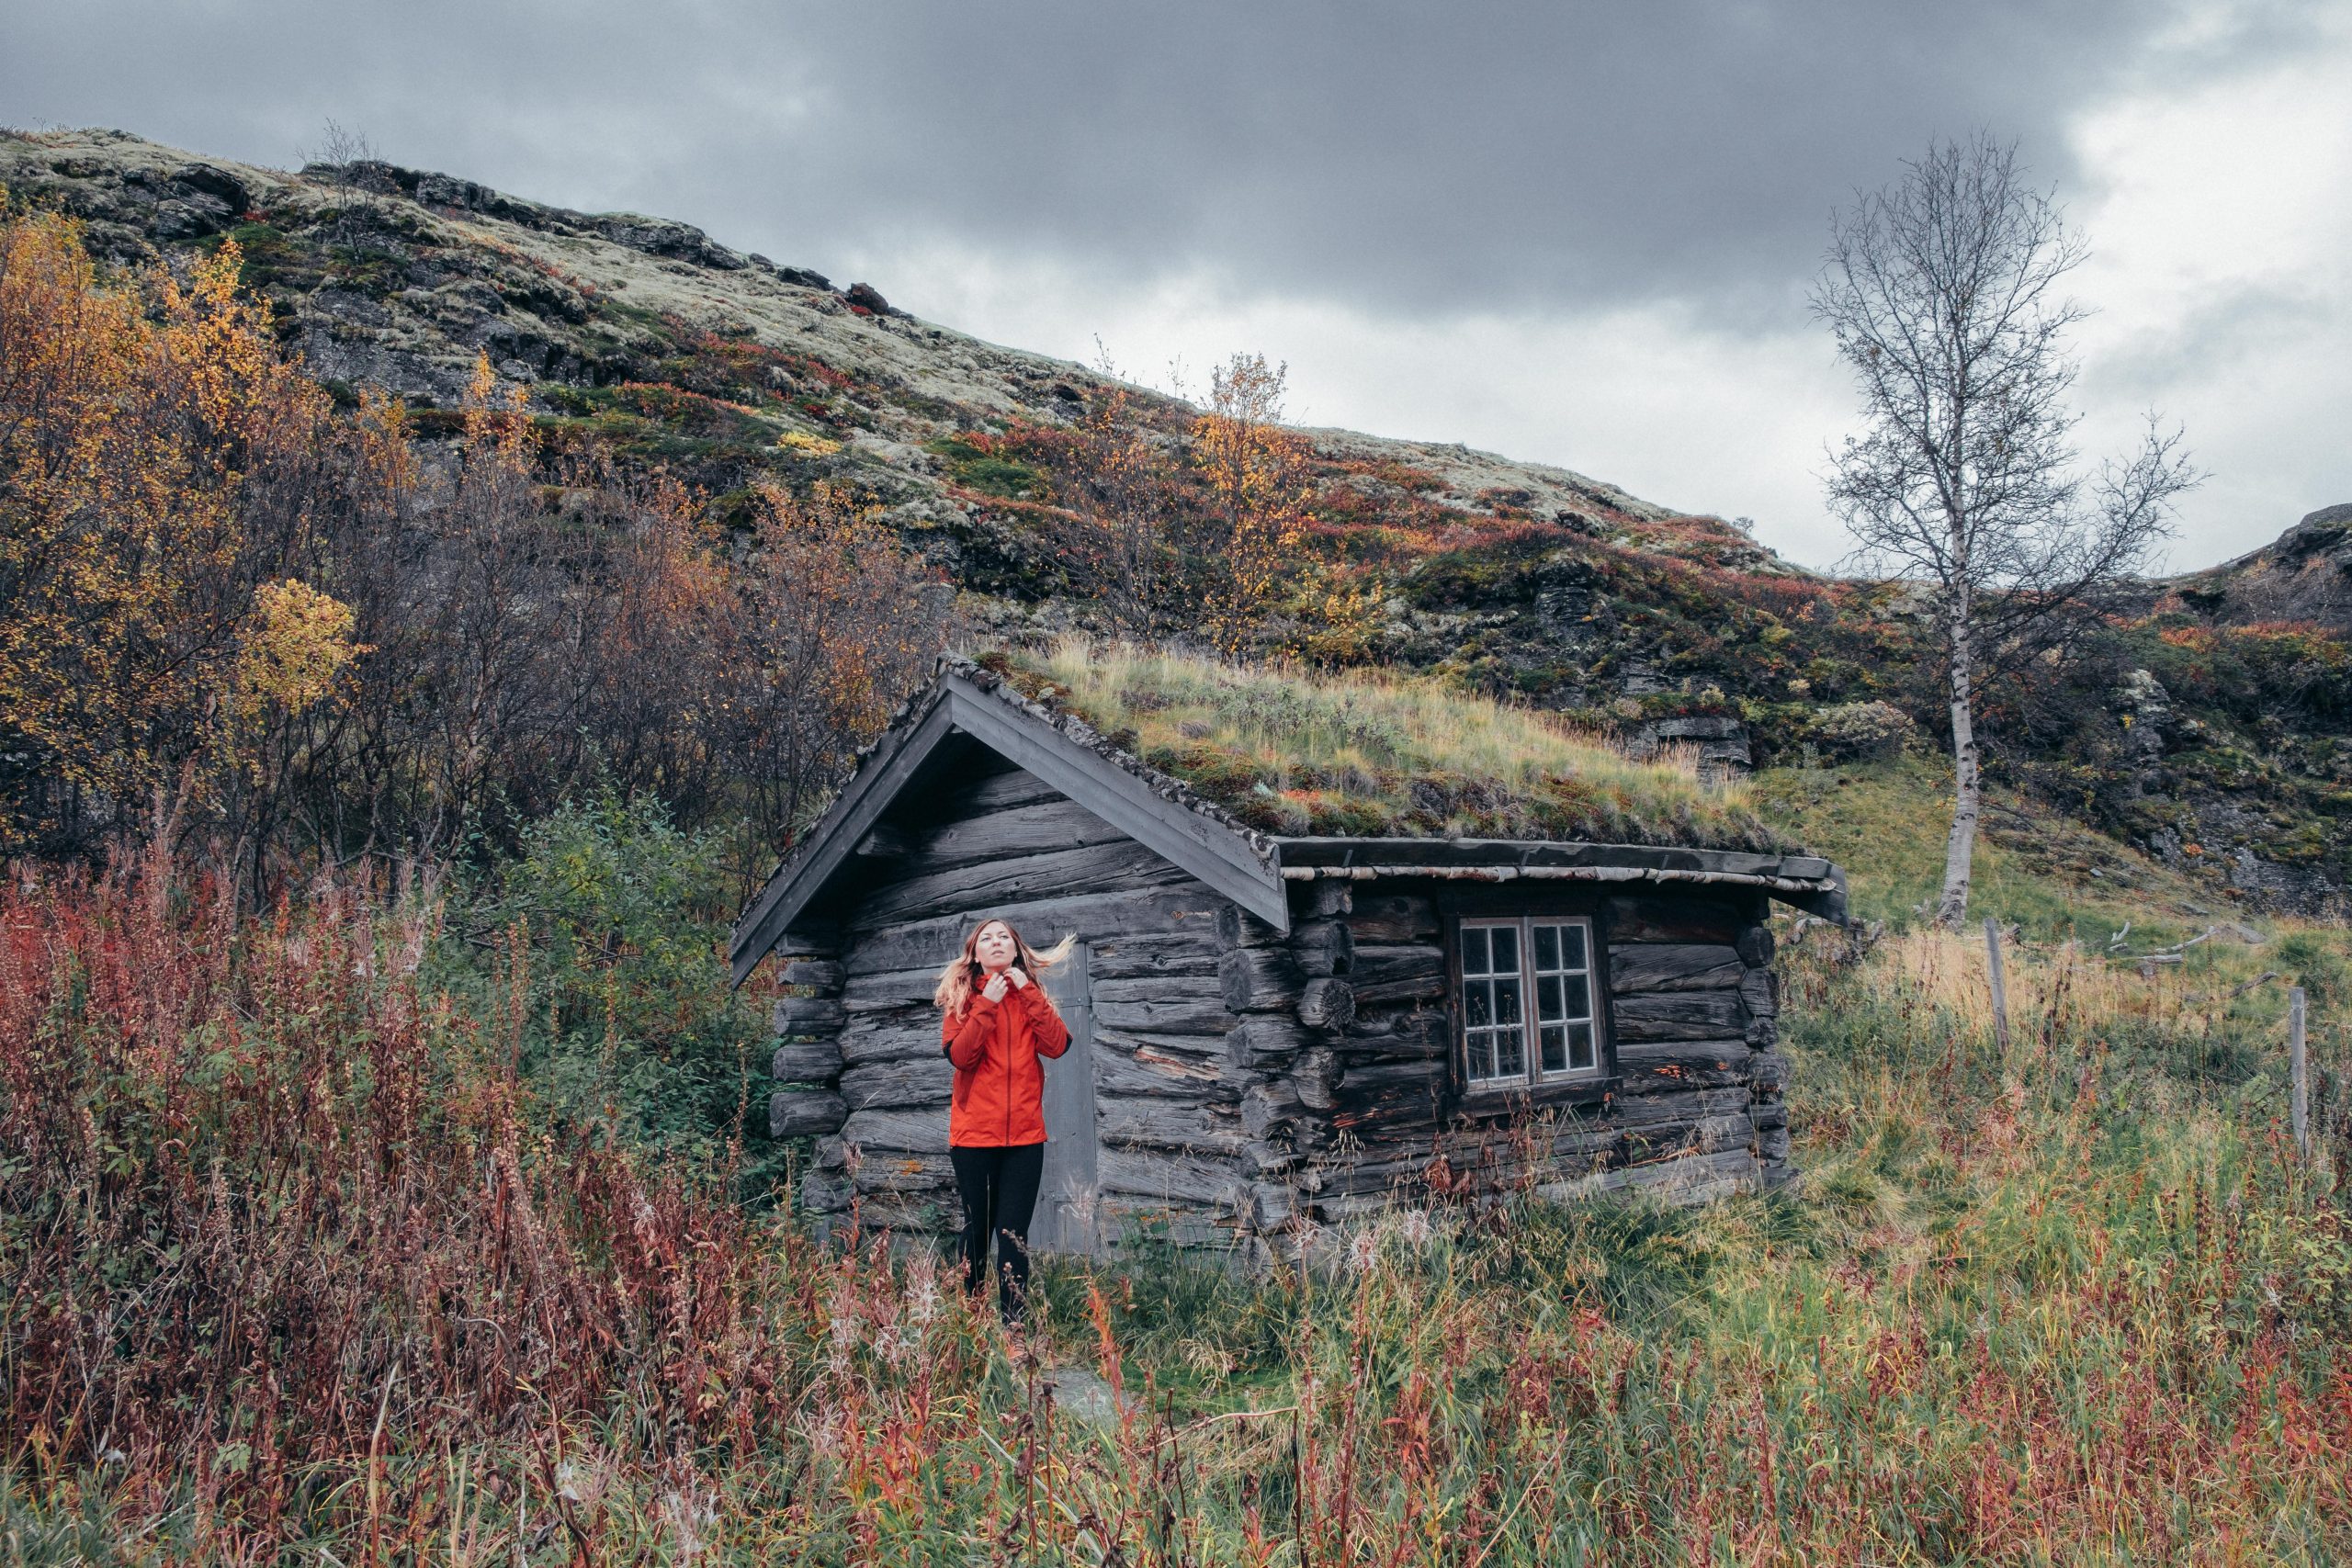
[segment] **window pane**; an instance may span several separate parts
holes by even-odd
[[[1493,1023],[1492,982],[1480,979],[1464,981],[1464,989],[1465,1022],[1473,1030]]]
[[[1565,968],[1588,968],[1585,931],[1581,926],[1571,925],[1560,928],[1565,947]]]
[[[1542,1069],[1546,1073],[1565,1071],[1567,1067],[1566,1032],[1562,1026],[1555,1024],[1541,1029]]]
[[[1549,925],[1536,925],[1533,930],[1536,967],[1539,971],[1560,969],[1560,928]]]
[[[1487,932],[1486,928],[1465,927],[1461,930],[1462,966],[1464,976],[1489,973],[1488,959]]]
[[[1495,1036],[1497,1076],[1513,1077],[1523,1077],[1526,1071],[1523,1032],[1517,1029],[1497,1031]]]
[[[1586,976],[1578,975],[1566,977],[1566,1007],[1565,1016],[1574,1018],[1589,1018],[1592,1012],[1589,979]]]
[[[1495,992],[1495,1018],[1497,1022],[1504,1024],[1518,1024],[1521,1019],[1521,982],[1515,977],[1508,978],[1498,977],[1489,982]]]
[[[1540,975],[1537,980],[1537,1017],[1539,1021],[1558,1021],[1564,1019],[1562,983],[1560,976]]]
[[[1571,1070],[1586,1070],[1594,1066],[1596,1063],[1592,1028],[1589,1024],[1578,1023],[1568,1026],[1568,1065]]]
[[[1492,947],[1492,972],[1498,974],[1515,974],[1520,968],[1518,951],[1518,932],[1511,927],[1488,928]]]
[[[1482,1079],[1493,1077],[1493,1064],[1490,1036],[1482,1032],[1472,1032],[1467,1038],[1467,1073],[1472,1079]]]

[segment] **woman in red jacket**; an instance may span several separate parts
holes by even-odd
[[[1026,1235],[1038,1190],[1046,1135],[1042,1109],[1043,1057],[1061,1057],[1069,1042],[1069,1032],[1038,981],[1044,971],[1068,955],[1072,936],[1044,954],[1030,948],[1008,921],[992,919],[975,928],[940,977],[934,997],[943,1012],[943,1051],[955,1067],[950,1125],[950,1154],[964,1212],[961,1245],[967,1288],[978,1291],[985,1280],[992,1234],[999,1255],[999,1311],[1009,1320],[1018,1320],[1023,1305],[1029,1271]]]

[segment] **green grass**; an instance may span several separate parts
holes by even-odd
[[[1438,681],[1363,671],[1329,673],[1242,664],[1071,639],[1046,652],[986,656],[1024,690],[1063,705],[1251,824],[1279,832],[1374,836],[1460,836],[1764,848],[1779,843],[1738,784],[1704,784],[1687,756],[1637,762],[1599,736],[1572,729],[1555,716],[1468,694]]]

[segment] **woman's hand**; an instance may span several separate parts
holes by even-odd
[[[1008,991],[1007,972],[1000,971],[990,975],[982,990],[982,996],[991,1002],[1001,1002]]]
[[[1019,965],[1012,965],[1002,973],[1017,987],[1025,989],[1032,984],[1031,978]]]

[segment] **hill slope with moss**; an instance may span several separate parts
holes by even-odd
[[[526,397],[547,450],[670,468],[733,516],[754,480],[843,486],[873,501],[912,548],[958,585],[969,622],[1016,646],[1069,631],[1114,633],[1095,560],[1075,546],[1071,443],[1110,418],[1156,469],[1151,504],[1180,513],[1206,504],[1183,453],[1193,408],[1062,361],[985,343],[894,309],[879,291],[735,250],[682,222],[554,209],[449,175],[374,162],[291,173],[207,159],[113,131],[0,132],[0,180],[18,201],[54,206],[83,220],[93,252],[123,267],[238,244],[247,283],[274,302],[282,336],[340,396],[377,388],[409,399],[423,434],[446,430],[478,355]],[[1643,751],[1689,745],[1718,773],[1808,761],[1831,766],[1932,746],[1942,719],[1931,629],[1903,586],[1829,579],[1792,568],[1720,519],[1683,515],[1572,471],[1443,446],[1308,430],[1304,441],[1301,550],[1340,620],[1293,625],[1287,645],[1321,660],[1399,666],[1564,715]],[[2082,630],[2064,671],[1995,685],[1981,717],[1994,781],[2247,907],[2333,913],[2352,884],[2352,671],[2346,668],[2345,519],[2334,508],[2231,566],[2147,587],[2133,607]]]

